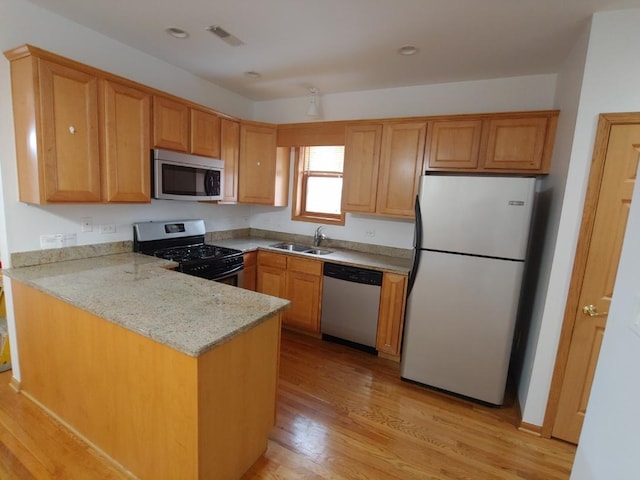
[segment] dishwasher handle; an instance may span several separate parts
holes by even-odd
[[[324,276],[346,281],[365,284],[382,286],[382,272],[374,270],[327,262],[324,263],[323,272]]]

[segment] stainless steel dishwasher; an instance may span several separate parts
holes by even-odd
[[[323,339],[346,344],[376,354],[375,350],[382,279],[382,272],[356,267],[324,262],[324,279],[322,300],[321,331]]]

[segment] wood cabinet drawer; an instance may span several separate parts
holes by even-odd
[[[287,256],[282,254],[259,251],[258,254],[258,266],[269,266],[279,268],[286,269],[287,265]]]
[[[306,273],[319,276],[322,275],[322,262],[314,260],[311,260],[300,258],[291,257],[288,258],[288,270],[302,273]]]

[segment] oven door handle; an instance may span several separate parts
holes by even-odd
[[[222,274],[212,279],[213,281],[220,279],[225,278],[234,274],[244,269],[244,264],[242,264],[230,270],[226,271]]]

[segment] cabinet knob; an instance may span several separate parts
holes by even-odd
[[[261,162],[256,162],[256,165],[259,166],[261,165]]]
[[[76,132],[76,128],[72,125],[70,126],[69,127],[69,131],[71,134],[75,134]]]

